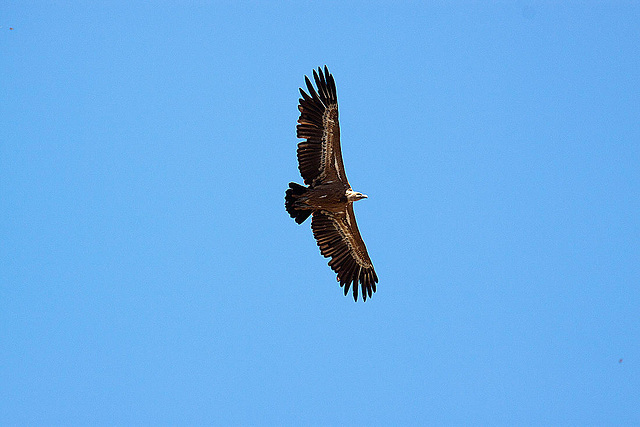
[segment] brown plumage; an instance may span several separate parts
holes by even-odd
[[[291,182],[284,198],[286,210],[299,225],[312,215],[311,228],[322,255],[331,258],[329,265],[337,274],[337,278],[344,290],[345,296],[352,287],[354,300],[358,299],[359,287],[364,301],[376,291],[377,276],[357,226],[353,209],[353,202],[368,197],[351,189],[345,173],[340,146],[340,134],[336,88],[334,79],[325,65],[324,69],[313,70],[317,91],[305,75],[305,80],[308,94],[302,89],[298,108],[300,112],[297,128],[297,136],[306,140],[298,143],[297,156],[300,173],[307,187]]]

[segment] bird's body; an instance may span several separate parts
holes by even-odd
[[[341,151],[336,88],[334,79],[325,65],[324,72],[319,68],[313,72],[318,92],[314,88],[309,79],[305,77],[307,87],[309,94],[300,89],[302,97],[299,101],[300,118],[298,119],[297,136],[306,140],[299,143],[297,153],[299,169],[307,187],[294,183],[290,183],[285,198],[285,206],[288,213],[299,224],[303,223],[309,216],[313,215],[311,226],[322,255],[332,258],[329,265],[336,273],[346,295],[352,285],[354,299],[357,300],[359,286],[364,300],[375,292],[378,279],[357,226],[353,209],[353,202],[368,197],[352,190],[345,173]]]
[[[299,197],[295,206],[304,209],[309,209],[314,210],[323,209],[332,212],[344,212],[348,202],[347,192],[348,188],[338,182],[321,184],[307,189],[303,196]]]

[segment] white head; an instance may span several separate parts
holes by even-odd
[[[351,202],[352,202],[366,198],[367,198],[367,195],[348,189],[346,192],[347,200]]]

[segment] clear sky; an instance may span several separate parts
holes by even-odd
[[[0,12],[0,424],[36,425],[193,424],[356,424],[639,425],[640,410],[640,3],[631,1],[591,2],[387,2],[32,2],[4,0]],[[289,181],[301,182],[296,163],[297,90],[314,67],[327,64],[337,82],[344,161],[353,188],[370,196],[355,206],[358,223],[380,280],[377,293],[365,303],[345,296],[314,242],[308,222],[299,227],[284,211],[284,192]]]

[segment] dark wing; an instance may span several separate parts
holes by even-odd
[[[360,284],[364,301],[375,292],[378,279],[357,226],[353,209],[352,203],[349,203],[346,212],[338,213],[333,213],[326,211],[314,211],[311,225],[313,233],[321,252],[324,257],[331,257],[329,265],[337,274],[337,278],[344,289],[345,297],[353,284],[353,297],[357,302],[358,292],[358,284]]]
[[[321,68],[312,72],[317,88],[317,93],[308,77],[304,76],[309,95],[301,88],[300,90],[301,96],[298,107],[301,114],[298,120],[297,131],[297,138],[307,138],[298,144],[297,154],[300,172],[306,185],[310,185],[334,180],[338,180],[349,187],[343,163],[340,145],[340,135],[336,87],[334,79],[325,65],[324,74]]]

